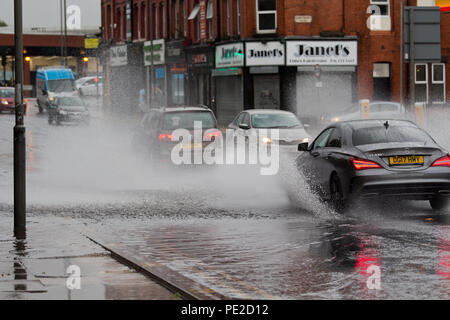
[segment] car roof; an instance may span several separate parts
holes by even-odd
[[[250,114],[291,114],[293,113],[288,111],[276,109],[247,109],[249,110],[244,110],[244,112],[248,112]]]
[[[212,110],[206,107],[196,106],[175,106],[171,107],[165,107],[157,109],[163,112],[171,112],[190,111],[199,111],[212,112]]]
[[[349,127],[354,130],[355,130],[372,127],[377,126],[381,126],[385,124],[387,120],[389,124],[389,125],[396,126],[406,126],[417,127],[417,126],[414,122],[407,120],[384,119],[370,119],[366,120],[351,120],[339,122],[337,122],[335,126],[345,126]],[[333,128],[333,125],[329,126]]]

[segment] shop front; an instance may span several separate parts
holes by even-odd
[[[244,63],[244,42],[234,42],[215,46],[215,68],[212,72],[215,88],[215,108],[217,119],[221,125],[228,125],[235,117],[238,113],[244,109],[244,75],[243,71]]]
[[[151,97],[148,97],[151,107],[166,106],[166,91],[167,85],[166,81],[165,50],[165,46],[164,39],[159,39],[145,42],[143,47],[144,57],[144,64],[146,68],[146,82],[147,80],[146,92],[153,90]],[[153,53],[153,60],[152,57],[152,51]]]
[[[185,105],[185,96],[186,78],[187,72],[185,51],[183,45],[183,40],[172,41],[166,42],[165,49],[165,61],[166,65],[165,69],[166,73],[165,75],[167,92],[167,106]]]
[[[214,67],[214,51],[212,47],[208,46],[201,47],[194,47],[187,49],[187,56],[188,78],[189,90],[188,105],[194,105],[202,104],[204,105],[211,106],[211,71]]]
[[[109,95],[110,107],[112,112],[123,113],[139,111],[138,107],[139,99],[139,90],[145,85],[145,74],[142,67],[143,63],[142,43],[137,43],[135,44],[123,45],[111,47],[109,50],[109,63],[110,67],[109,82]]]
[[[303,122],[315,125],[320,118],[341,113],[357,101],[357,85],[358,43],[356,38],[334,39],[321,39],[313,40],[286,40],[286,64],[288,68],[296,68],[295,85],[296,105],[293,110]]]
[[[263,42],[245,42],[246,62],[246,66],[248,67],[253,89],[253,100],[254,108],[261,109],[280,109],[281,105],[280,76],[280,67],[285,65],[285,45],[280,41],[267,41]]]

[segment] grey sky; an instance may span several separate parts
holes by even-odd
[[[60,6],[61,0],[23,0],[23,8],[24,26],[25,28],[36,27],[60,27]],[[99,27],[101,24],[101,8],[100,0],[66,0],[68,6],[72,4],[80,6],[81,10],[81,27]],[[13,26],[14,22],[14,0],[0,0],[0,20],[4,20],[9,26]]]

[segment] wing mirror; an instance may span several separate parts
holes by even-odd
[[[298,151],[308,151],[308,143],[306,142],[304,143],[302,143],[298,145]]]
[[[244,129],[242,130],[246,130],[250,129],[250,125],[248,124],[241,123],[239,126],[239,128]]]

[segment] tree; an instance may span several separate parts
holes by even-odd
[[[0,20],[0,27],[6,27],[7,25],[7,23],[2,20]]]

